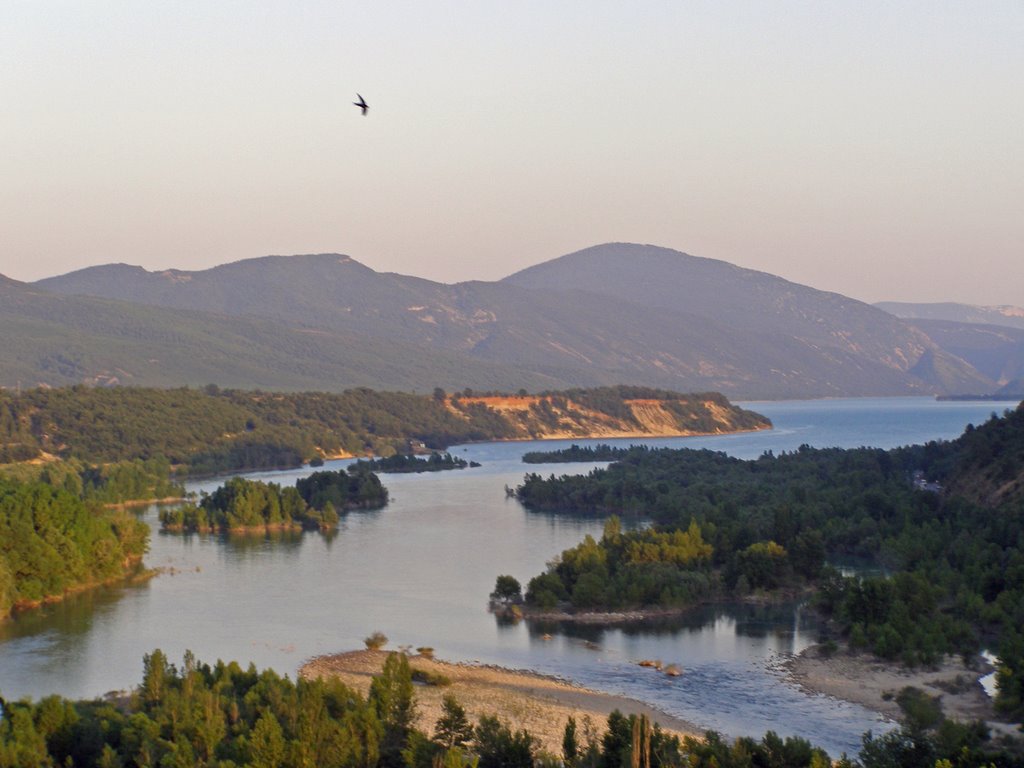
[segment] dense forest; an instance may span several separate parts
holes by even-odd
[[[294,528],[329,530],[337,526],[340,512],[358,509],[377,509],[387,505],[388,493],[375,474],[357,466],[348,470],[320,471],[299,480],[294,487],[282,487],[277,484],[237,477],[230,479],[212,493],[204,493],[198,504],[181,506],[161,511],[159,516],[163,529],[174,531],[234,531]]]
[[[654,522],[654,529],[623,534],[614,520],[600,541],[589,539],[562,554],[546,571],[529,582],[526,599],[535,606],[567,605],[571,608],[684,605],[710,596],[816,585],[820,608],[832,616],[853,646],[868,648],[880,656],[912,664],[933,662],[942,653],[974,654],[982,647],[996,647],[1000,660],[998,705],[1009,714],[1024,716],[1024,462],[1024,406],[966,431],[960,439],[886,451],[801,448],[795,452],[745,461],[708,451],[630,449],[618,462],[584,476],[542,477],[530,473],[515,493],[529,509],[637,516]],[[882,567],[891,575],[844,578],[823,562],[851,555]],[[694,551],[697,541],[708,546],[699,557],[681,558],[677,550]]]
[[[141,500],[151,501],[182,498],[185,494],[184,485],[171,479],[171,465],[165,457],[158,457],[148,459],[136,459],[93,465],[74,458],[61,461],[29,462],[0,465],[0,476],[23,482],[39,482],[68,491],[83,500],[112,505]]]
[[[219,661],[211,667],[187,652],[179,668],[158,649],[144,658],[142,683],[125,697],[78,702],[51,695],[39,701],[4,702],[0,729],[0,768],[142,768],[155,765],[164,768],[309,768],[714,768],[824,768],[832,764],[827,754],[799,737],[782,738],[770,731],[761,740],[746,737],[730,742],[714,731],[699,738],[669,736],[645,717],[612,711],[602,731],[577,724],[571,716],[565,723],[561,754],[543,753],[533,735],[487,714],[473,724],[454,695],[445,697],[441,715],[430,733],[415,728],[416,696],[409,660],[404,654],[390,654],[364,697],[336,680],[291,680],[274,672]],[[859,759],[839,758],[837,768],[972,768],[1021,766],[1020,756],[992,743],[982,724],[962,725],[945,720],[924,702],[915,702],[903,727],[878,738],[866,733]]]
[[[625,401],[644,398],[665,405],[680,430],[716,432],[768,426],[764,418],[735,407],[719,394],[684,395],[634,387],[612,387],[538,396],[514,395],[529,406],[510,413],[490,407],[485,399],[469,390],[449,395],[442,390],[426,395],[356,389],[338,393],[276,393],[219,389],[211,384],[203,389],[88,388],[34,389],[19,393],[0,391],[0,463],[24,462],[45,453],[95,464],[137,460],[165,459],[188,474],[206,475],[233,470],[291,467],[325,456],[409,453],[420,447],[442,449],[458,442],[535,437],[550,429],[580,428],[594,419],[637,421]]]
[[[147,547],[149,532],[147,526],[128,514],[104,511],[97,503],[83,501],[79,495],[41,482],[20,482],[0,478],[0,620],[15,608],[59,598],[68,591],[125,576],[138,566]]]

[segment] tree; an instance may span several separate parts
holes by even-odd
[[[749,583],[753,588],[773,588],[777,586],[784,580],[788,566],[787,551],[780,545],[773,541],[760,541],[752,544],[745,549],[736,554],[736,563],[740,574],[746,576]]]
[[[496,580],[494,591],[490,595],[490,599],[495,602],[512,603],[518,603],[522,602],[522,594],[520,582],[512,576],[508,575],[499,575]]]
[[[533,768],[534,754],[536,750],[536,743],[533,737],[523,729],[513,732],[507,725],[502,723],[495,716],[482,716],[474,733],[477,753],[479,757],[479,768]]]
[[[463,747],[473,739],[473,728],[466,715],[466,711],[452,694],[447,694],[443,697],[442,706],[442,714],[435,724],[434,741],[450,751],[454,747]]]
[[[567,766],[573,766],[578,758],[579,748],[576,731],[577,731],[575,719],[570,716],[567,720],[563,735],[562,748],[563,760]]]
[[[415,703],[411,672],[407,658],[404,654],[390,653],[385,663],[381,674],[373,677],[369,693],[369,701],[375,711],[383,729],[380,752],[381,765],[393,768],[400,768],[403,764],[401,752],[405,747],[415,714]]]
[[[144,673],[141,691],[143,700],[147,706],[156,706],[162,699],[169,681],[173,678],[174,670],[168,662],[166,656],[159,648],[151,654],[144,655],[143,660]]]
[[[277,718],[272,712],[266,711],[258,719],[253,729],[250,741],[250,765],[254,768],[276,768],[282,764],[285,754],[286,746],[282,728]]]
[[[629,719],[616,708],[607,718],[607,729],[601,741],[602,753],[601,768],[625,768],[632,747],[632,727]]]

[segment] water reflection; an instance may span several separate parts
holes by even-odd
[[[343,520],[337,528],[319,531],[309,531],[298,528],[283,528],[264,530],[194,531],[171,531],[160,529],[155,530],[156,536],[179,540],[183,548],[187,549],[198,546],[221,545],[236,557],[255,556],[271,547],[276,552],[287,555],[298,555],[304,543],[310,538],[319,538],[329,549],[345,527]]]
[[[92,629],[95,618],[115,608],[128,591],[144,591],[149,588],[150,578],[137,574],[122,581],[88,590],[70,596],[60,602],[44,605],[38,608],[16,612],[9,620],[0,622],[0,645],[14,639],[31,637],[45,634],[55,642],[69,649],[73,647],[77,637],[88,633]]]

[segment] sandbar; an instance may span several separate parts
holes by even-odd
[[[624,714],[643,714],[667,732],[682,736],[701,733],[697,726],[632,699],[583,688],[549,676],[487,665],[445,662],[418,655],[409,655],[410,667],[450,678],[451,686],[418,685],[416,689],[417,727],[430,735],[441,713],[441,701],[446,694],[452,694],[466,710],[470,722],[476,723],[481,715],[496,715],[515,730],[524,729],[537,738],[543,750],[560,756],[565,724],[570,716],[574,717],[581,738],[585,719],[589,718],[598,734],[604,734],[608,714],[617,709]],[[389,651],[360,650],[314,658],[303,665],[298,673],[305,678],[335,677],[366,696],[373,676],[380,673]]]

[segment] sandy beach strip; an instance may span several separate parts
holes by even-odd
[[[515,729],[525,729],[539,740],[543,750],[560,755],[565,724],[570,716],[574,717],[581,735],[585,717],[590,719],[598,733],[604,733],[608,714],[617,709],[624,714],[643,714],[666,731],[682,736],[699,734],[700,730],[692,724],[631,699],[582,688],[548,676],[485,665],[445,662],[416,655],[409,655],[411,669],[444,676],[452,681],[450,686],[416,685],[417,727],[431,735],[440,716],[442,698],[451,693],[466,710],[469,721],[475,724],[481,715],[495,715]],[[360,650],[314,658],[303,665],[298,673],[305,678],[335,677],[366,696],[372,676],[380,673],[389,651]]]
[[[905,687],[914,687],[938,699],[945,717],[961,721],[985,720],[994,731],[1011,732],[1015,729],[1000,720],[995,711],[993,702],[978,681],[981,676],[992,671],[992,667],[982,660],[969,667],[959,657],[947,656],[936,666],[910,668],[866,654],[842,649],[830,655],[822,655],[818,646],[812,646],[799,654],[786,659],[780,664],[787,679],[807,692],[823,694],[857,704],[895,720],[900,719],[902,714],[895,696]]]

